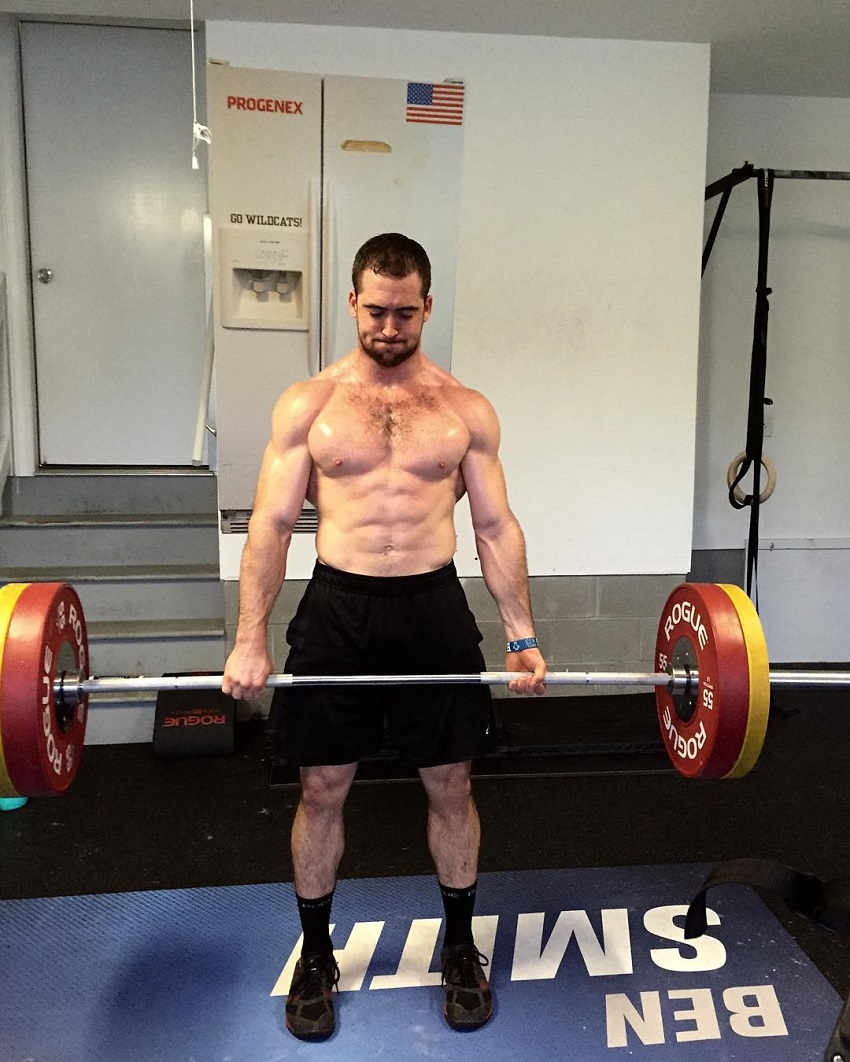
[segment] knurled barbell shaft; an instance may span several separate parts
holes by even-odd
[[[57,680],[54,691],[57,697],[68,699],[85,695],[132,692],[217,689],[222,685],[223,675],[187,675],[147,677],[82,677],[68,673]],[[388,675],[384,674],[306,676],[277,673],[270,675],[264,684],[268,687],[335,685],[372,685],[481,684],[506,685],[519,677],[521,673],[505,672],[481,672],[465,674]],[[577,685],[670,686],[672,690],[684,688],[689,680],[686,674],[627,672],[565,672],[548,672],[545,682],[552,685]]]

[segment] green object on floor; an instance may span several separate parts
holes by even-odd
[[[0,797],[0,811],[5,811],[14,810],[23,807],[28,801],[28,797],[18,797],[6,798]]]

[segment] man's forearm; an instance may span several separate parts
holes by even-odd
[[[506,523],[494,534],[476,533],[476,541],[482,573],[485,583],[498,608],[506,636],[509,640],[530,636],[534,630],[529,588],[524,535],[518,523],[514,520]]]
[[[268,525],[251,526],[243,555],[240,572],[239,613],[236,643],[266,644],[268,620],[285,575],[286,563],[291,534],[282,534],[279,530]]]

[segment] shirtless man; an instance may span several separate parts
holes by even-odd
[[[497,605],[507,640],[507,670],[519,673],[509,687],[519,693],[543,693],[546,667],[534,637],[523,533],[509,506],[498,452],[499,425],[491,404],[428,359],[420,348],[421,332],[431,312],[430,263],[421,245],[392,232],[367,240],[354,259],[349,307],[357,328],[358,347],[315,377],[290,387],[280,398],[273,414],[271,439],[264,456],[240,574],[240,613],[234,649],[226,664],[222,690],[238,698],[259,695],[273,667],[267,648],[267,620],[282,583],[293,528],[306,497],[318,511],[315,572],[288,630],[289,674],[413,674],[472,673],[486,670],[478,630],[452,563],[456,547],[453,507],[467,493],[483,577]],[[412,685],[402,686],[299,687],[275,691],[279,753],[300,768],[301,794],[291,835],[296,895],[304,943],[286,1005],[287,1027],[299,1039],[328,1037],[336,1026],[332,990],[339,977],[329,933],[331,903],[343,847],[343,807],[360,759],[381,749],[385,723],[401,757],[417,766],[429,801],[427,835],[447,915],[441,958],[448,1025],[464,1030],[485,1024],[493,1001],[472,934],[480,830],[470,783],[470,758],[480,751],[493,722],[490,692],[483,685]]]

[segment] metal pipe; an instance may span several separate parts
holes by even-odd
[[[774,176],[779,179],[793,179],[816,180],[841,181],[850,181],[850,172],[844,171],[821,171],[799,170],[774,170]]]
[[[788,687],[831,687],[850,686],[850,671],[821,671],[785,670],[783,671],[770,671],[770,678],[771,686]]]
[[[54,687],[54,695],[59,703],[67,705],[77,704],[83,695],[219,689],[223,679],[223,674],[196,675],[119,677],[85,677],[75,673],[65,672],[57,678]],[[270,675],[265,683],[267,687],[335,685],[420,685],[451,684],[506,685],[518,677],[520,672],[485,672],[463,674],[380,674],[305,676],[280,673]],[[547,673],[546,684],[553,686],[629,686],[646,687],[665,686],[671,694],[695,690],[699,680],[698,673],[675,669],[668,672],[589,672],[567,671]],[[769,673],[771,687],[850,687],[850,671],[776,670]]]
[[[202,369],[200,389],[196,418],[196,422],[192,456],[192,466],[201,466],[205,464],[204,457],[204,450],[209,412],[214,360],[214,324],[213,301],[211,296],[206,332],[204,360]]]

